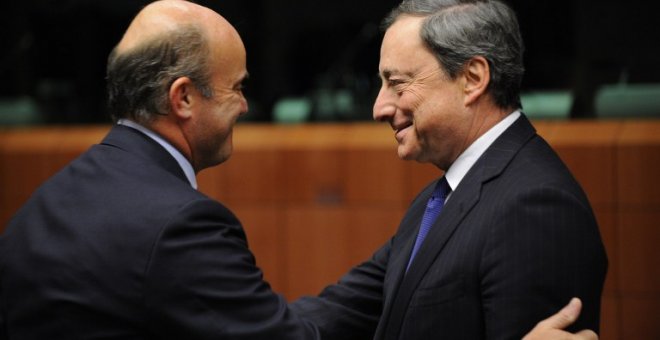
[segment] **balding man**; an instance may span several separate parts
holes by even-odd
[[[220,163],[230,157],[232,128],[238,116],[247,111],[247,103],[241,91],[241,83],[247,76],[244,47],[238,33],[225,19],[209,9],[184,1],[164,0],[150,4],[138,14],[108,60],[108,93],[110,110],[117,123],[101,143],[93,147],[44,184],[15,216],[0,239],[0,339],[315,339],[319,337],[316,327],[306,323],[290,312],[283,298],[273,293],[264,281],[248,248],[243,229],[234,215],[224,206],[196,191],[195,173],[203,169]],[[572,335],[558,330],[575,320],[580,309],[578,301],[537,327],[529,339],[549,339]],[[587,340],[593,334],[577,334]]]
[[[206,8],[185,1],[161,1],[150,4],[138,14],[109,58],[107,72],[110,110],[117,123],[101,143],[94,146],[44,184],[10,222],[0,244],[2,276],[0,282],[1,312],[8,339],[315,339],[315,330],[290,312],[284,299],[271,291],[247,246],[244,232],[238,220],[227,208],[196,191],[195,172],[225,161],[232,152],[232,128],[237,118],[248,110],[240,85],[247,76],[245,49],[237,31],[218,14]]]

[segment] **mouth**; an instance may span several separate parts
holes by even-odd
[[[405,122],[405,123],[397,125],[398,126],[393,126],[393,128],[395,132],[395,137],[398,142],[401,143],[408,130],[412,127],[412,122]]]

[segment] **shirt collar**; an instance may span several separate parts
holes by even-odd
[[[445,176],[453,192],[467,173],[479,158],[498,137],[522,115],[518,109],[510,114],[486,132],[475,141],[462,153],[458,157],[446,172]]]
[[[129,127],[138,130],[158,143],[175,159],[183,171],[186,177],[193,188],[197,190],[197,184],[194,170],[191,164],[186,157],[168,142],[160,136],[151,130],[129,119],[119,119],[117,124]]]

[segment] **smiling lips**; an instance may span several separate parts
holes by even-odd
[[[398,125],[399,126],[392,126],[395,131],[395,139],[396,139],[398,143],[402,143],[404,138],[407,133],[408,129],[412,127],[412,123],[410,122],[406,122],[406,123]]]

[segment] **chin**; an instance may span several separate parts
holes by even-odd
[[[416,160],[419,156],[419,152],[414,148],[407,147],[404,145],[399,145],[398,150],[397,150],[399,158],[403,160]]]
[[[229,159],[231,155],[231,152],[226,154],[221,155],[218,157],[217,158],[214,163],[216,163],[213,165],[218,165],[223,163]]]
[[[404,152],[400,151],[398,153],[399,158],[403,160],[409,161],[410,160],[415,160],[416,158],[415,156],[409,153]]]

